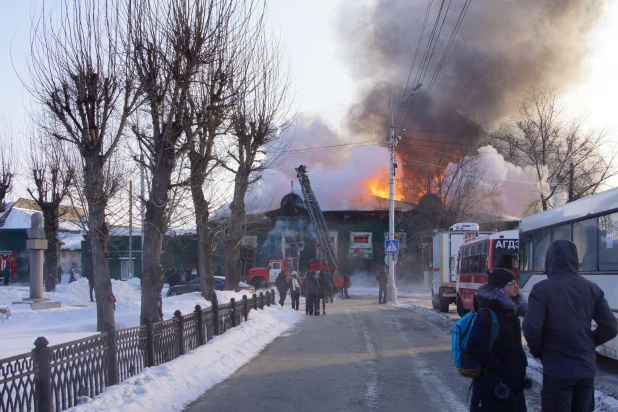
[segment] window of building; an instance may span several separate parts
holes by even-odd
[[[372,232],[350,232],[350,248],[368,248],[372,247]]]
[[[618,236],[618,213],[614,213],[605,216],[599,217],[598,229],[599,239],[599,270],[618,270],[618,246],[616,243]]]
[[[597,218],[593,218],[573,223],[573,241],[577,248],[579,260],[580,260],[579,265],[580,270],[597,270],[597,242],[598,238],[597,231]]]
[[[121,260],[121,269],[120,274],[121,280],[127,280],[133,276],[133,272],[130,267],[130,263],[128,259],[126,260]]]

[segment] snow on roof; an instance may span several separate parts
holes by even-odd
[[[58,232],[58,238],[64,243],[61,247],[62,250],[81,250],[82,242],[84,238],[82,233]]]
[[[35,210],[13,207],[7,211],[8,215],[2,229],[27,229],[31,227],[31,216],[37,211]],[[59,223],[59,231],[79,231],[83,228],[78,223],[61,219]]]

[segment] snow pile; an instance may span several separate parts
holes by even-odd
[[[277,306],[272,306],[264,309],[250,312],[248,321],[243,323],[184,356],[162,365],[145,369],[142,373],[104,391],[101,395],[79,406],[74,407],[69,411],[120,411],[125,412],[151,410],[177,411],[196,399],[208,389],[222,381],[260,352],[264,347],[289,328],[301,318],[299,314],[291,310]]]

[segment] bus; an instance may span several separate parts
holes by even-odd
[[[496,268],[505,268],[511,270],[514,274],[516,279],[518,278],[519,244],[519,233],[516,229],[494,233],[479,237],[473,237],[466,240],[459,250],[456,289],[456,304],[458,314],[462,317],[472,310],[478,310],[476,295],[480,286],[487,283],[486,270]]]
[[[519,285],[526,299],[535,283],[547,278],[544,272],[546,251],[550,242],[557,239],[566,239],[571,241],[577,246],[579,261],[579,273],[599,286],[603,290],[610,307],[616,316],[618,311],[618,232],[618,188],[586,197],[522,219],[520,226],[520,264]],[[618,338],[613,340],[596,349],[600,354],[618,360]]]

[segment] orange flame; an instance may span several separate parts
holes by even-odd
[[[386,199],[389,199],[390,192],[388,183],[386,180],[377,178],[370,178],[364,182],[364,186],[372,193],[372,195]],[[403,195],[397,194],[397,188],[395,184],[394,199],[398,201],[403,200]]]

